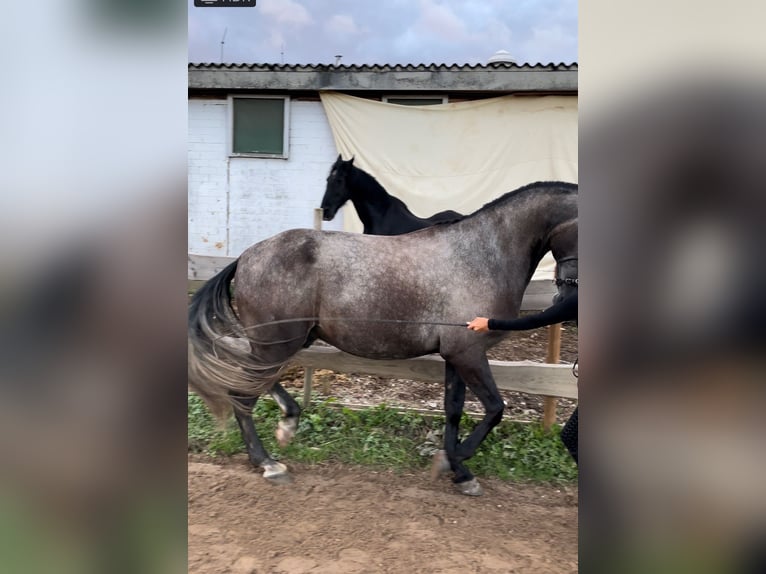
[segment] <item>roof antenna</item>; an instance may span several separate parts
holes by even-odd
[[[224,47],[226,34],[227,32],[227,27],[226,27],[223,34],[220,44],[221,44],[220,53],[220,62],[222,65],[223,61]]]
[[[335,55],[335,66],[339,66],[342,58],[342,55]]]
[[[284,43],[282,43],[281,48],[281,53],[280,51],[281,57],[281,64],[284,64]]]

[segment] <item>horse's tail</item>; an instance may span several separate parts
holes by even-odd
[[[230,287],[239,260],[235,260],[201,287],[193,296],[188,310],[188,384],[206,403],[213,415],[222,420],[231,412],[230,408],[243,408],[235,398],[257,397],[266,390],[279,370],[273,365],[264,365],[256,362],[251,353],[249,340],[233,309]]]

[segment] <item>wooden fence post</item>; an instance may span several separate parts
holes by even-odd
[[[305,367],[304,381],[303,392],[303,409],[307,408],[310,404],[311,393],[312,383],[312,378],[314,369],[311,367]]]
[[[314,230],[322,230],[323,212],[323,208],[314,208]]]
[[[561,323],[548,326],[548,339],[547,356],[546,363],[558,364],[560,356],[561,342]],[[545,396],[543,400],[543,429],[549,431],[556,419],[556,412],[557,400],[555,397]]]

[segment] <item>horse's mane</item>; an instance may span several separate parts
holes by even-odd
[[[487,203],[475,211],[462,217],[465,219],[491,209],[498,205],[517,200],[523,196],[535,193],[543,189],[547,192],[552,192],[567,195],[578,193],[578,184],[559,181],[538,181],[523,186],[514,190],[510,191]]]
[[[393,197],[385,189],[377,180],[376,178],[364,170],[352,164],[351,166],[351,173],[357,184],[364,187],[366,191],[370,191],[375,192],[383,196]]]

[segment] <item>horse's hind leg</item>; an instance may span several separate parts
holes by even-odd
[[[283,419],[279,423],[276,435],[280,443],[287,443],[297,428],[297,421],[300,410],[296,402],[278,382],[281,369],[294,354],[299,351],[307,336],[306,326],[294,325],[278,332],[260,334],[262,341],[250,340],[251,355],[255,364],[260,365],[256,375],[261,387],[269,392],[276,401],[283,413]],[[273,480],[282,480],[290,477],[284,464],[276,462],[269,457],[258,438],[252,416],[252,409],[257,399],[245,398],[250,402],[245,412],[238,413],[235,408],[236,416],[242,435],[246,442],[251,462],[254,466],[264,467],[263,477]]]
[[[257,400],[257,398],[236,398],[237,402],[245,408],[243,410],[234,409],[235,416],[248,452],[250,462],[256,468],[260,467],[264,469],[263,477],[275,482],[287,482],[291,480],[286,466],[274,460],[268,455],[257,434],[252,416],[252,412]]]
[[[274,337],[278,339],[285,338],[287,342],[276,344],[251,341],[251,353],[263,364],[268,366],[264,371],[264,375],[273,381],[268,391],[279,407],[282,413],[282,417],[278,424],[275,435],[280,446],[284,447],[290,442],[297,430],[301,410],[294,398],[286,391],[278,381],[281,369],[292,356],[300,350],[302,346],[308,346],[316,337],[312,330],[304,331],[302,327],[296,334],[296,336],[290,337],[291,332],[281,333]]]
[[[279,445],[283,447],[287,445],[293,437],[297,429],[301,410],[294,398],[278,383],[275,383],[269,392],[280,408],[283,416],[279,423],[275,434]]]

